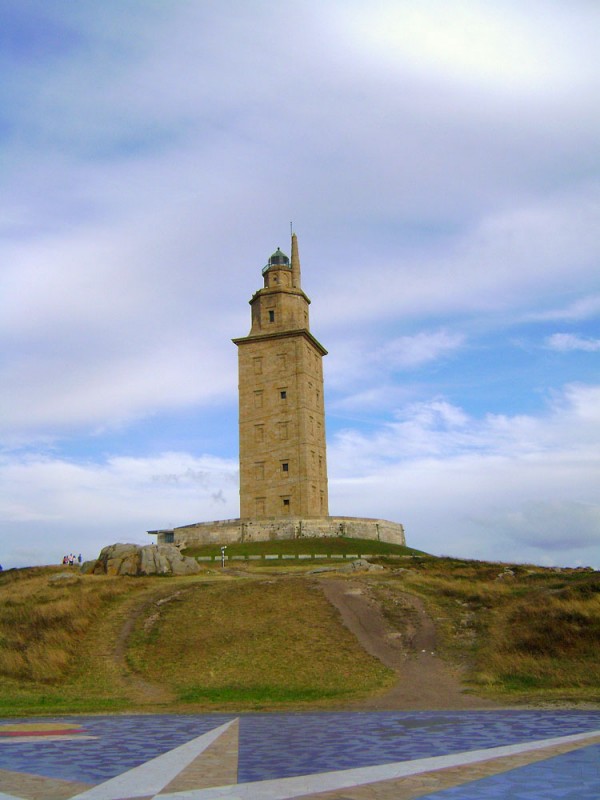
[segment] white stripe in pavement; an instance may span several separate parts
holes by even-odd
[[[591,732],[510,745],[382,765],[279,779],[163,794],[155,800],[290,800],[314,793],[344,789],[442,769],[449,767],[463,766],[484,761],[544,749],[563,744],[582,742],[600,735],[600,731]]]
[[[235,720],[231,721],[145,763],[75,796],[70,800],[119,800],[123,798],[130,799],[156,795],[198,756],[205,750],[231,726]]]

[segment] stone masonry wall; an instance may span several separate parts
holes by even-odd
[[[342,535],[351,538],[378,540],[394,544],[405,545],[404,529],[401,524],[379,519],[348,517],[326,517],[314,518],[282,517],[261,519],[236,519],[198,523],[173,529],[172,534],[174,544],[182,548],[193,545],[208,544],[224,545],[248,541],[264,541],[305,537],[333,537]],[[164,543],[170,537],[171,531],[156,531],[158,544]]]

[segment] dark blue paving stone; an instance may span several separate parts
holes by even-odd
[[[540,762],[468,784],[427,795],[425,800],[517,800],[598,800],[600,796],[600,746],[595,745],[565,754]]]
[[[141,716],[100,717],[68,717],[54,720],[44,719],[10,720],[11,724],[17,722],[74,722],[80,724],[87,735],[98,736],[96,740],[9,743],[0,746],[0,768],[57,778],[95,783],[104,781],[174,748],[222,724],[233,717],[222,715],[200,715],[190,716],[172,715],[160,716]]]
[[[600,712],[487,711],[483,712],[418,712],[271,714],[244,715],[240,717],[239,781],[243,782],[381,764],[566,735],[600,729]],[[224,723],[235,716],[215,714],[186,716],[176,715],[66,717],[54,721],[79,723],[96,740],[9,743],[0,746],[0,768],[58,778],[98,783],[139,765]]]
[[[583,732],[600,728],[600,714],[596,712],[509,712],[409,712],[272,715],[249,716],[242,719],[239,770],[239,782],[298,775],[402,761],[517,743]]]

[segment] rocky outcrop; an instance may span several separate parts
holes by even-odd
[[[91,571],[94,574],[141,576],[146,575],[185,575],[198,573],[202,570],[195,559],[183,556],[175,545],[147,545],[143,546],[117,543],[103,548]]]

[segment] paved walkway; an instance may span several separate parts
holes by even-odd
[[[54,720],[0,721],[0,800],[80,800],[144,800],[152,798],[187,800],[290,800],[301,797],[318,800],[398,800],[421,797],[431,800],[493,800],[497,799],[596,800],[600,797],[600,712],[477,711],[340,713],[166,716],[83,717]]]

